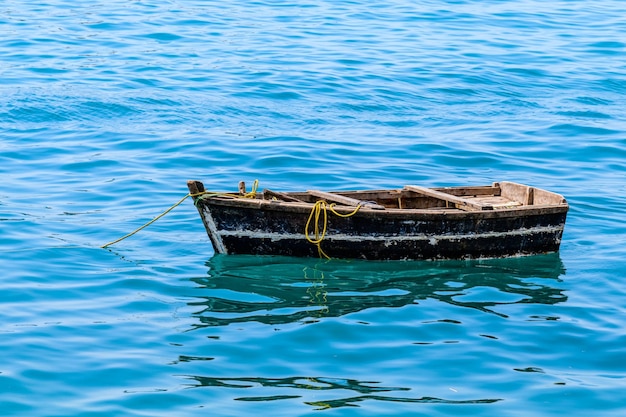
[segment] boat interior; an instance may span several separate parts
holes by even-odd
[[[266,189],[263,193],[263,198],[288,202],[313,203],[322,200],[340,205],[353,207],[359,205],[379,210],[390,209],[439,209],[446,208],[463,210],[467,211],[509,209],[525,206],[549,206],[566,204],[566,200],[561,195],[540,189],[521,184],[509,182],[500,182],[487,186],[453,187],[430,188],[408,185],[400,189],[355,191],[326,192],[315,190],[309,190],[305,192],[277,192]]]

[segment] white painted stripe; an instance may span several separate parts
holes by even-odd
[[[447,235],[414,235],[392,236],[368,236],[339,234],[327,235],[324,239],[330,241],[334,240],[351,242],[372,241],[380,241],[386,244],[390,244],[394,242],[417,241],[428,241],[431,245],[435,245],[440,241],[470,240],[484,238],[502,238],[506,237],[531,235],[541,233],[555,233],[563,231],[563,225],[558,226],[538,227],[501,232],[473,233],[469,234]],[[239,231],[220,231],[219,234],[224,237],[239,237],[253,239],[269,239],[273,241],[277,241],[286,239],[295,240],[305,239],[304,234],[265,232],[243,230]]]
[[[223,254],[227,254],[227,250],[222,240],[221,235],[217,228],[209,209],[203,209],[203,215],[210,237],[213,237],[212,242],[213,240],[214,250],[218,253]]]

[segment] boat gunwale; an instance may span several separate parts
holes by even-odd
[[[371,208],[366,205],[361,206],[355,215],[378,217],[402,217],[406,216],[439,217],[444,216],[449,219],[481,217],[483,218],[525,216],[566,212],[570,209],[568,203],[564,201],[558,204],[524,205],[509,207],[499,207],[492,210],[483,210],[465,211],[452,207],[412,208],[386,208],[382,210]],[[197,198],[205,205],[213,205],[226,206],[234,208],[290,212],[295,213],[309,213],[314,209],[315,203],[301,202],[290,202],[275,200],[267,200],[259,198],[242,198],[220,195],[198,196]],[[355,210],[355,206],[333,205],[333,210],[343,214],[351,213]]]
[[[336,190],[323,193],[330,197],[330,200],[320,197],[315,197],[314,191],[289,191],[277,193],[267,189],[253,195],[240,195],[228,193],[208,193],[194,197],[195,201],[209,199],[213,201],[222,201],[231,206],[239,206],[235,201],[243,202],[240,206],[261,205],[269,204],[283,208],[302,207],[309,210],[319,201],[325,200],[339,212],[351,212],[359,205],[359,212],[367,212],[374,211],[381,214],[398,213],[454,213],[461,212],[465,215],[475,212],[526,212],[538,209],[546,209],[555,207],[568,209],[569,205],[563,195],[533,186],[507,181],[494,182],[490,185],[473,185],[421,188],[435,192],[437,196],[428,195],[411,189],[412,185],[400,188],[357,190]],[[446,206],[435,206],[420,208],[386,207],[376,206],[386,200],[402,199],[439,198],[439,194],[449,194],[453,200],[447,200]],[[506,201],[499,204],[484,203],[476,201],[477,197],[488,197],[504,197],[512,204],[508,206]],[[546,198],[553,201],[542,204],[536,204],[532,196],[540,192]],[[471,205],[479,208],[471,210],[463,209],[456,204],[460,199],[462,205]],[[505,189],[513,190],[513,195],[505,196]],[[335,195],[342,198],[333,202],[331,195]],[[528,195],[519,195],[519,190]],[[342,202],[347,196],[348,203]],[[526,200],[530,193],[530,203]],[[316,201],[304,201],[314,198]],[[280,201],[280,196],[287,198]],[[367,203],[375,203],[373,207]],[[451,201],[454,206],[448,206]],[[291,201],[293,199],[302,201]]]

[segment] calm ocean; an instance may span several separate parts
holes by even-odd
[[[626,410],[626,3],[621,0],[291,0],[4,0],[0,5],[0,410],[2,416],[622,416]],[[571,205],[560,254],[503,260],[432,262],[379,262],[215,255],[193,204],[188,200],[141,232],[105,250],[99,247],[136,229],[186,196],[188,179],[202,180],[211,191],[235,191],[239,180],[278,190],[387,188],[413,184],[433,186],[484,184],[505,180],[526,183],[563,194]]]

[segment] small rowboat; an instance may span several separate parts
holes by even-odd
[[[269,190],[246,192],[244,183],[240,183],[239,193],[208,193],[201,181],[188,181],[188,187],[216,253],[301,256],[318,256],[383,260],[415,260],[496,258],[558,252],[569,206],[564,197],[549,191],[511,182],[498,182],[488,186],[429,188],[409,185],[400,189],[326,192],[315,190],[300,192],[280,192]]]

